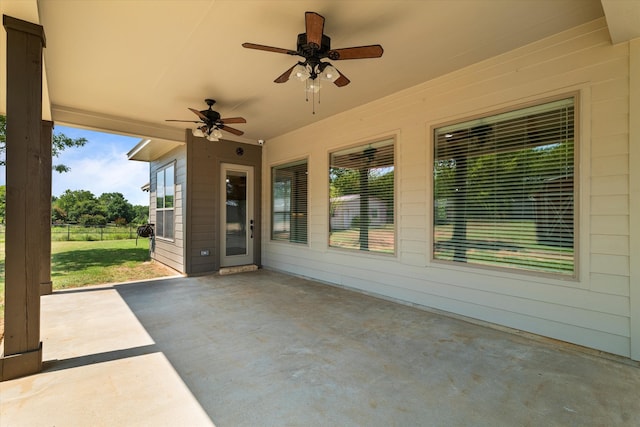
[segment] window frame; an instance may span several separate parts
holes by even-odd
[[[270,168],[270,188],[271,192],[270,203],[270,242],[299,245],[309,245],[309,157],[305,157],[299,159],[273,165]],[[298,166],[303,164],[306,165],[306,184],[305,195],[306,213],[305,211],[306,221],[304,235],[304,241],[300,241],[292,240],[291,237],[288,239],[280,239],[274,238],[275,202],[275,193],[274,188],[276,176],[276,170],[285,168]],[[289,234],[292,235],[291,224],[291,218],[290,220],[290,225]],[[288,214],[292,214],[291,209],[290,209]]]
[[[370,256],[397,257],[398,251],[398,187],[399,183],[398,166],[398,138],[395,133],[390,135],[384,135],[375,138],[344,146],[337,146],[328,150],[327,154],[328,170],[327,168],[328,180],[326,189],[327,191],[327,239],[326,243],[329,250],[343,251],[352,254],[362,256]],[[330,186],[331,184],[332,155],[338,153],[361,148],[366,149],[367,146],[386,143],[389,142],[392,147],[393,161],[393,206],[392,210],[393,220],[391,227],[393,234],[393,250],[388,252],[379,250],[366,250],[341,246],[336,246],[331,244],[331,239],[332,229],[331,222],[333,217]]]
[[[533,276],[559,280],[558,283],[579,282],[581,275],[581,243],[580,239],[581,223],[581,184],[580,179],[582,167],[583,168],[580,150],[581,138],[581,95],[579,91],[575,91],[537,99],[525,102],[512,104],[506,107],[487,111],[476,115],[460,116],[455,119],[430,125],[429,139],[431,145],[428,152],[431,171],[429,175],[429,191],[430,205],[428,225],[429,229],[429,256],[430,264],[454,267],[458,269],[467,269],[471,272],[484,270],[512,274]],[[440,259],[435,257],[435,246],[436,218],[435,214],[436,204],[435,184],[436,134],[438,129],[452,126],[485,118],[489,119],[507,113],[512,113],[532,107],[541,106],[566,99],[573,99],[573,221],[573,269],[572,273],[553,272],[525,269],[517,265],[512,267],[496,265],[489,265]]]
[[[154,234],[157,238],[168,241],[175,241],[175,199],[176,175],[176,161],[173,161],[160,167],[155,171],[156,177],[156,199],[155,197],[156,222]],[[166,173],[170,168],[173,172],[172,187],[172,194],[168,195],[166,190],[168,187],[166,184]],[[172,232],[168,238],[165,234],[166,217],[165,213],[170,211],[172,212],[171,219],[172,224],[171,228]],[[163,207],[159,208],[158,206],[159,192],[162,187],[162,193]],[[161,232],[158,232],[158,220],[160,215],[162,215],[162,228]],[[171,206],[167,208],[167,196],[173,196]],[[158,175],[163,172],[163,182],[161,187],[158,181]]]

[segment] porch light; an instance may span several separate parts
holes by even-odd
[[[219,141],[219,137],[220,139],[222,136],[222,134],[220,130],[216,128],[213,128],[207,136],[207,140],[212,141]]]
[[[216,127],[210,127],[206,125],[203,125],[192,130],[192,134],[196,137],[203,137],[210,141],[218,141],[222,136],[222,132]]]
[[[306,91],[310,93],[317,93],[319,92],[321,88],[321,84],[319,80],[315,79],[313,80],[308,80],[307,82]]]
[[[304,63],[298,63],[291,72],[290,77],[294,77],[298,80],[305,83],[306,100],[309,101],[309,94],[311,94],[313,98],[313,103],[315,104],[315,94],[318,94],[318,103],[320,103],[320,97],[319,93],[322,86],[321,82],[324,81],[334,82],[340,77],[340,73],[330,63],[317,60],[309,60]],[[315,105],[313,106],[313,114],[315,114]]]
[[[319,75],[322,80],[326,80],[332,82],[333,82],[339,77],[339,73],[338,72],[333,66],[329,65],[328,65],[324,67],[324,68],[319,74]]]
[[[307,68],[307,66],[300,64],[299,64],[293,69],[293,73],[292,73],[294,77],[301,81],[306,81],[311,75],[311,74]]]
[[[192,130],[193,136],[198,137],[204,137],[205,135],[205,134],[202,128],[207,128],[204,126],[200,127],[198,127]]]

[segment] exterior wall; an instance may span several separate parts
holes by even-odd
[[[178,147],[160,158],[152,162],[150,166],[150,217],[149,222],[155,225],[156,219],[156,191],[157,187],[156,178],[157,170],[175,161],[175,187],[174,210],[174,239],[170,240],[158,237],[155,238],[155,245],[152,256],[155,260],[164,264],[182,273],[186,273],[185,266],[185,235],[184,231],[185,227],[185,210],[186,206],[184,202],[185,197],[187,173],[186,152],[185,147]]]
[[[630,245],[629,249],[630,255],[630,307],[631,319],[630,326],[632,334],[631,339],[631,354],[633,359],[640,360],[640,37],[630,41],[630,83],[629,122],[630,126],[629,133],[629,146],[630,218]]]
[[[256,228],[254,235],[254,259],[256,264],[260,265],[261,235],[260,225],[261,221],[261,181],[262,147],[253,145],[228,141],[210,142],[203,138],[194,138],[188,130],[186,137],[187,143],[185,151],[189,166],[187,182],[188,193],[186,199],[188,218],[186,232],[187,237],[185,273],[190,274],[202,274],[217,271],[220,267],[220,214],[219,200],[221,163],[227,163],[253,166],[255,183],[254,199]],[[242,154],[238,155],[238,148],[242,148]],[[202,255],[202,251],[208,251],[209,255]]]
[[[637,185],[631,181],[631,168],[640,169],[637,154],[630,158],[630,45],[635,42],[611,45],[605,19],[600,19],[505,54],[460,70],[268,141],[264,149],[263,209],[268,213],[270,208],[270,169],[272,165],[309,157],[309,243],[304,245],[270,241],[269,214],[265,215],[263,226],[263,264],[267,267],[539,334],[640,360],[638,317],[630,312],[638,303],[640,277],[631,277],[630,257],[631,225],[640,221],[637,211],[631,218],[630,199],[637,205]],[[576,205],[578,279],[557,279],[539,275],[439,264],[431,260],[432,230],[432,127],[437,125],[556,96],[579,92],[578,110],[579,196]],[[328,160],[331,151],[357,143],[389,136],[396,136],[396,255],[388,257],[328,248],[329,215]],[[328,88],[325,97],[340,97],[340,89]],[[636,187],[635,199],[630,197],[630,183]]]

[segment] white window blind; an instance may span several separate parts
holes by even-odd
[[[384,140],[330,153],[330,229],[329,244],[333,247],[385,253],[395,253],[394,199],[394,139]]]
[[[568,275],[574,275],[575,260],[574,181],[575,167],[574,142],[575,130],[574,97],[434,129],[434,212],[433,259],[472,264],[486,265]]]
[[[271,168],[272,169],[272,213],[271,240],[286,241],[296,243],[307,243],[307,186],[308,180],[307,161],[305,160]]]

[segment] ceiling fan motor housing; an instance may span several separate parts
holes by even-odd
[[[202,114],[207,117],[207,118],[210,122],[215,123],[220,120],[220,116],[221,117],[219,113],[211,109],[207,110],[205,110],[201,111]]]
[[[330,37],[323,34],[322,39],[321,45],[319,49],[315,49],[310,46],[307,42],[307,33],[300,33],[297,38],[297,50],[299,55],[304,57],[308,59],[310,57],[316,56],[319,58],[324,58],[331,49],[331,41]]]

